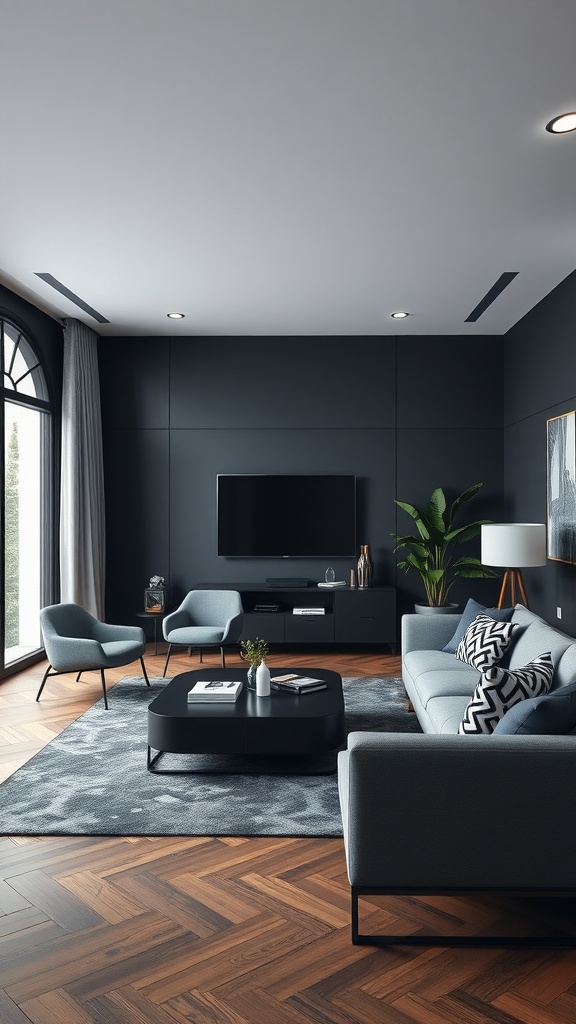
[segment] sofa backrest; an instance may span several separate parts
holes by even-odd
[[[551,652],[555,668],[553,688],[573,682],[576,678],[576,639],[560,631],[522,605],[516,605],[511,621],[522,627],[522,631],[512,647],[509,663],[510,669],[520,668],[546,652]]]

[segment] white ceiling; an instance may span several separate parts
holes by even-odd
[[[0,281],[54,315],[78,317],[105,335],[262,335],[499,334],[506,331],[576,267],[576,134],[552,137],[543,127],[554,115],[576,109],[576,0],[24,0],[2,0],[0,79]],[[111,322],[101,325],[35,275],[48,272]],[[476,323],[463,322],[503,272],[519,273]],[[412,312],[406,322],[389,319],[397,308]],[[172,309],[187,314],[179,323],[165,318]]]

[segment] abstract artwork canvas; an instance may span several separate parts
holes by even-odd
[[[576,565],[576,411],[549,419],[547,423],[547,549],[548,558]]]

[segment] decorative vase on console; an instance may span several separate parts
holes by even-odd
[[[372,574],[372,564],[369,553],[369,545],[361,545],[361,551],[357,566],[357,579],[359,588],[367,588],[370,586]]]

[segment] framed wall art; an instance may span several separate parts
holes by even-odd
[[[547,555],[549,559],[576,564],[576,410],[547,420]]]

